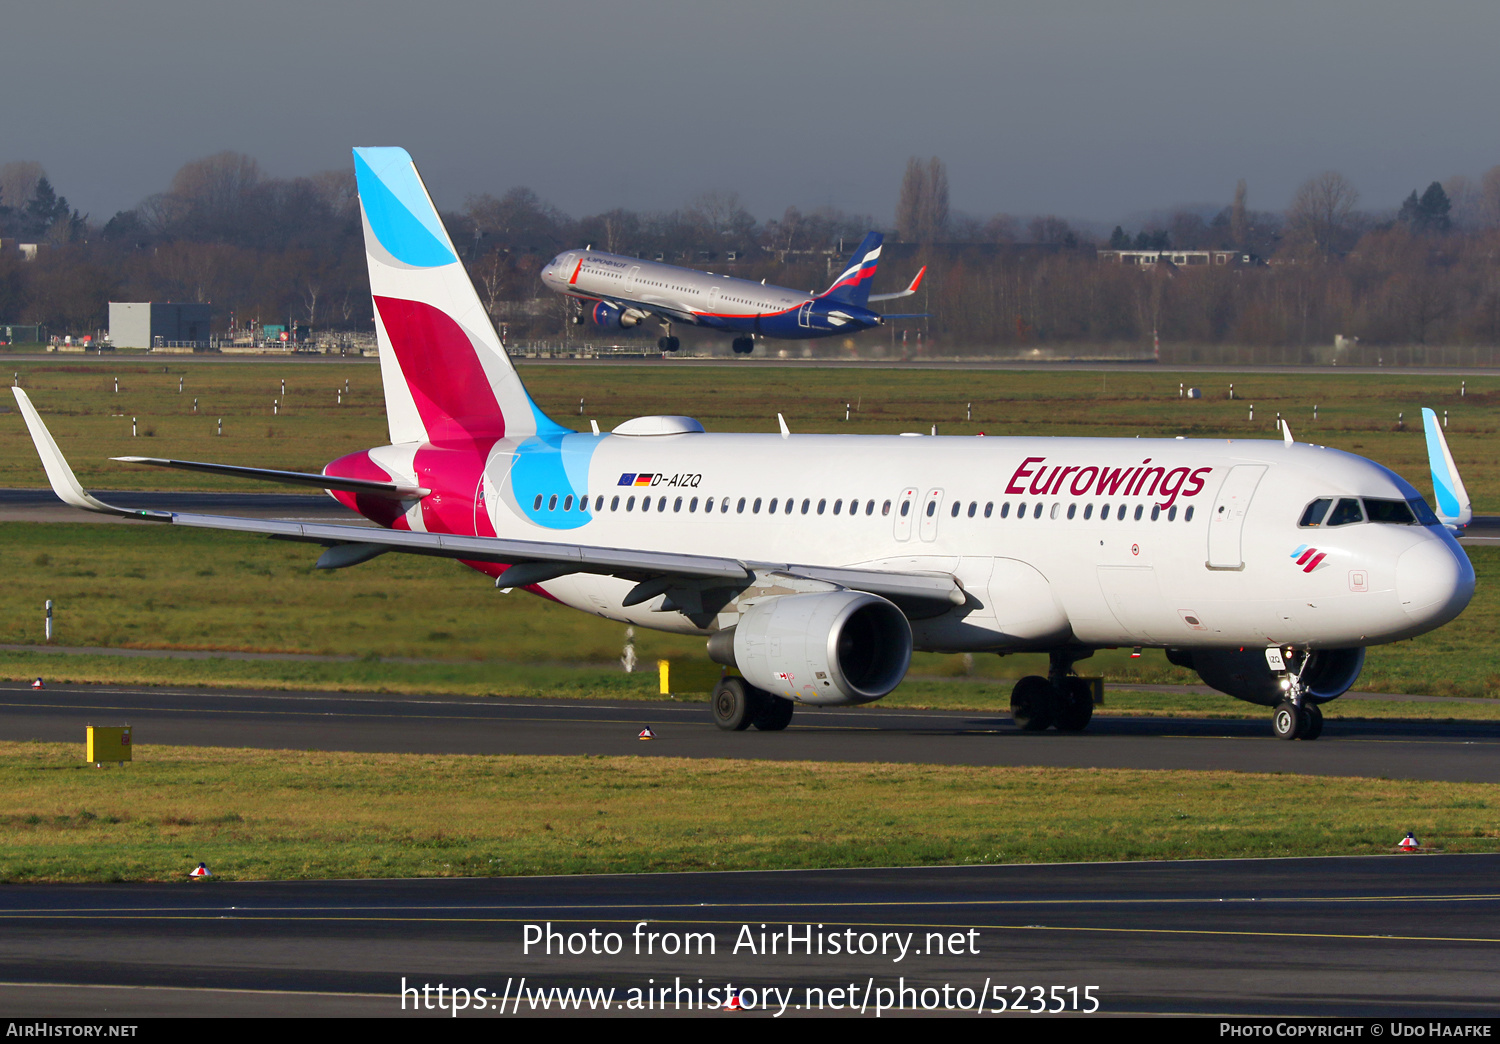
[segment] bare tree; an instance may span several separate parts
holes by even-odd
[[[1249,226],[1247,208],[1247,184],[1245,179],[1239,179],[1237,183],[1230,215],[1230,234],[1234,247],[1244,250],[1248,243]]]
[[[1292,239],[1306,247],[1310,247],[1326,254],[1347,249],[1354,229],[1354,212],[1359,199],[1358,192],[1350,181],[1337,171],[1328,170],[1306,181],[1297,191],[1287,212],[1287,228]]]
[[[900,240],[910,242],[917,241],[920,237],[924,205],[927,195],[927,168],[914,156],[909,159],[902,182],[895,217],[897,235]]]
[[[46,176],[45,171],[40,163],[33,161],[13,161],[0,166],[0,205],[18,209],[23,207],[31,198],[39,181]]]
[[[1487,171],[1481,178],[1478,194],[1478,211],[1477,220],[1483,228],[1500,228],[1500,166],[1496,166]]]

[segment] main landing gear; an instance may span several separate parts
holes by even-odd
[[[1323,716],[1320,709],[1314,704],[1304,704],[1300,707],[1291,700],[1285,700],[1277,706],[1273,715],[1273,732],[1277,738],[1287,740],[1316,740],[1323,730]]]
[[[726,677],[720,681],[712,696],[712,713],[716,725],[727,731],[742,731],[751,726],[763,731],[783,731],[791,721],[795,707],[793,702],[751,686],[742,678]]]
[[[751,337],[738,337],[733,340],[732,345],[733,352],[737,354],[750,354],[754,348],[754,339]]]
[[[680,339],[672,334],[672,328],[671,323],[663,323],[662,325],[666,335],[658,338],[658,348],[663,352],[675,352],[679,350],[680,346]]]
[[[1081,658],[1071,651],[1051,654],[1049,677],[1027,676],[1017,682],[1011,695],[1011,714],[1013,722],[1024,731],[1041,731],[1054,726],[1061,731],[1077,732],[1087,728],[1093,713],[1093,693],[1089,682],[1070,673],[1074,659]]]

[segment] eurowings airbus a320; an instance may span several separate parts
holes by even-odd
[[[655,316],[662,321],[666,334],[657,341],[662,351],[676,351],[681,345],[671,329],[674,322],[740,334],[731,343],[735,353],[750,354],[756,338],[800,340],[854,333],[880,325],[887,319],[916,317],[909,315],[883,315],[868,308],[869,303],[915,295],[927,268],[922,267],[905,290],[872,296],[870,289],[877,270],[883,237],[873,230],[865,237],[842,272],[824,292],[816,294],[589,249],[565,252],[552,260],[541,272],[542,282],[551,289],[586,302],[585,319],[604,329],[631,328]]]
[[[1322,726],[1318,704],[1343,694],[1360,674],[1365,647],[1420,635],[1457,617],[1474,593],[1474,570],[1449,529],[1468,522],[1468,499],[1431,411],[1426,424],[1441,521],[1408,482],[1379,464],[1338,450],[1280,440],[852,436],[709,433],[687,416],[639,416],[606,433],[573,431],[543,414],[507,358],[408,153],[396,147],[354,150],[391,442],[337,459],[319,475],[130,456],[119,460],[321,487],[380,529],[114,508],[83,491],[23,390],[14,391],[57,495],[80,508],[181,525],[249,532],[324,545],[319,568],[345,568],[389,552],[451,557],[496,581],[614,621],[705,637],[710,658],[728,667],[711,700],[713,719],[724,729],[784,729],[797,706],[878,701],[903,681],[913,650],[1049,654],[1050,675],[1021,678],[1010,697],[1014,721],[1025,729],[1083,729],[1092,715],[1091,689],[1072,669],[1100,647],[1157,646],[1220,692],[1275,708],[1273,727],[1282,738],[1315,738]]]

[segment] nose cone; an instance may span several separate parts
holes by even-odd
[[[1427,539],[1403,553],[1398,561],[1396,572],[1398,598],[1409,619],[1425,629],[1435,628],[1457,617],[1469,603],[1475,588],[1475,575],[1471,564],[1460,547],[1450,539]]]

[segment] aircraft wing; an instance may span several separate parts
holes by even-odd
[[[922,282],[927,266],[923,265],[920,269],[908,287],[903,291],[885,294],[871,295],[866,299],[870,302],[902,298],[914,295]]]
[[[100,501],[82,487],[23,389],[13,389],[54,492],[67,503],[84,510],[192,527],[261,534],[272,538],[321,544],[328,548],[318,561],[319,568],[342,568],[390,551],[509,565],[502,579],[512,586],[525,586],[576,573],[602,574],[637,580],[637,588],[625,597],[624,605],[638,604],[666,590],[670,580],[748,582],[759,572],[780,572],[900,600],[949,605],[964,605],[966,596],[955,578],[947,574],[893,573],[875,570],[743,561],[731,558],[669,552],[351,526],[123,508]]]

